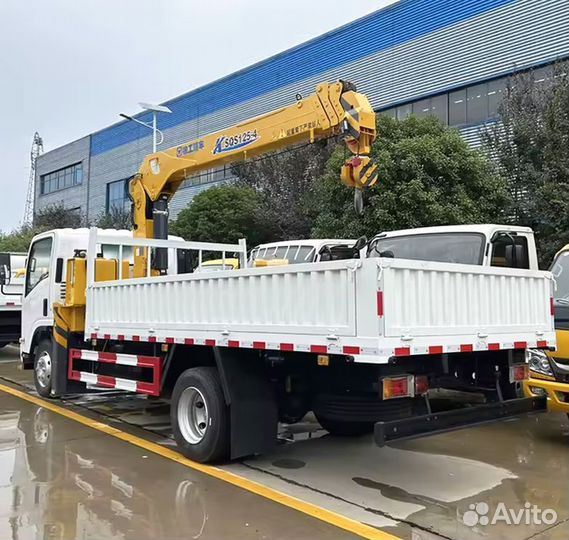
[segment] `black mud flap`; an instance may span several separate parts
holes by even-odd
[[[53,397],[59,397],[64,395],[86,393],[87,389],[85,383],[74,381],[68,379],[68,362],[69,348],[77,347],[78,342],[80,345],[80,338],[58,327],[54,327],[53,345],[52,372],[52,393]],[[67,346],[62,345],[66,342]],[[56,337],[55,333],[59,334]]]
[[[245,351],[241,349],[222,348],[214,347],[215,360],[219,371],[225,398],[230,410],[230,458],[234,459],[270,451],[276,445],[278,422],[278,412],[273,387],[265,371],[265,366],[260,360],[256,351]]]
[[[488,423],[532,412],[547,412],[547,400],[546,396],[526,398],[519,398],[460,409],[443,411],[420,416],[416,416],[390,421],[375,423],[374,436],[376,444],[381,447],[396,441],[413,439],[436,434],[443,433]]]

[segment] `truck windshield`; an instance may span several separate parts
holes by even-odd
[[[569,304],[569,252],[563,252],[555,259],[551,267],[551,271],[555,279],[556,287],[555,285],[553,295],[556,301]]]
[[[484,236],[478,233],[435,233],[433,234],[422,234],[382,238],[371,244],[371,250],[367,255],[371,257],[389,257],[405,259],[468,264],[478,265],[482,264],[485,243]]]

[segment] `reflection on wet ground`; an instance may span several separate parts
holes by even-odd
[[[348,533],[245,491],[123,442],[11,396],[0,394],[0,538],[24,539],[125,538],[350,538]]]
[[[549,414],[533,416],[403,443],[382,449],[373,445],[371,438],[345,439],[329,437],[309,415],[301,424],[280,427],[278,447],[271,454],[227,465],[225,469],[364,523],[381,528],[405,538],[569,538],[569,424],[565,416]],[[71,402],[89,414],[96,414],[124,430],[133,430],[164,445],[172,446],[168,406],[165,402],[113,392],[105,392],[72,398]],[[558,525],[526,524],[464,525],[463,518],[471,504],[486,502],[492,511],[501,503],[514,510],[522,509],[527,502],[542,509],[551,508],[558,513]],[[18,370],[16,364],[0,365],[0,376],[30,386],[29,375]],[[109,461],[109,467],[121,466],[122,455]],[[36,428],[37,438],[46,438],[41,428]],[[116,515],[127,512],[115,503]],[[154,466],[147,469],[154,476]]]

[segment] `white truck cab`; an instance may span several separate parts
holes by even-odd
[[[296,264],[334,260],[336,257],[333,255],[341,251],[343,256],[347,251],[350,257],[342,256],[338,258],[353,258],[353,248],[356,242],[354,239],[309,239],[305,240],[285,241],[268,243],[259,245],[252,249],[249,258],[248,266],[254,266],[256,261],[262,260],[267,261],[272,261],[279,260],[291,264]]]
[[[527,227],[489,224],[442,226],[392,231],[381,233],[372,238],[368,245],[368,256],[455,263],[534,270],[538,270],[538,262],[533,230]]]
[[[26,255],[22,253],[0,253],[0,347],[3,347],[9,343],[13,342],[17,342],[20,336],[21,324],[21,304],[24,281],[24,272]]]
[[[33,363],[30,354],[42,339],[47,339],[52,335],[53,321],[53,304],[64,300],[66,283],[66,261],[74,256],[76,252],[87,251],[90,228],[73,229],[67,228],[48,231],[35,236],[30,247],[26,266],[25,281],[22,285],[23,297],[20,304],[25,306],[22,312],[20,351],[24,368],[32,369]],[[100,230],[106,235],[124,239],[132,239],[132,230]],[[102,256],[108,258],[118,257],[116,251],[111,251],[115,246],[105,246]],[[122,258],[132,260],[134,254],[125,251]],[[170,261],[170,267],[177,270],[177,265]],[[171,235],[169,239],[181,239]]]

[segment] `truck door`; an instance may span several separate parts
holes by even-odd
[[[50,293],[51,287],[52,257],[51,257],[54,240],[52,236],[37,239],[31,246],[27,263],[22,316],[22,336],[25,340],[23,351],[28,353],[35,330],[39,327],[44,326],[51,327],[53,319]]]

